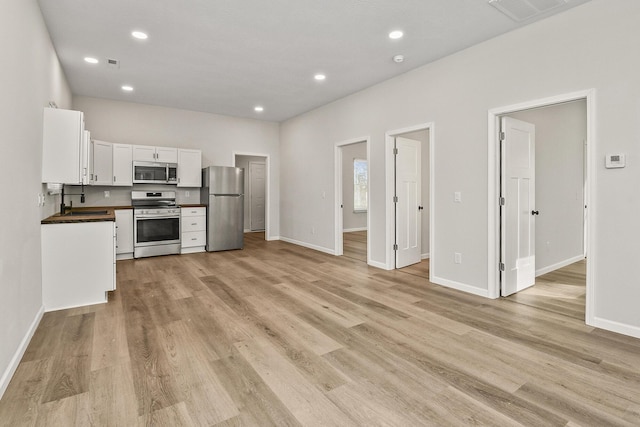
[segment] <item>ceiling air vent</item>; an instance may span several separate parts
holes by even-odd
[[[107,59],[107,66],[110,68],[118,69],[119,67],[119,61],[115,59]]]
[[[566,5],[569,0],[489,0],[489,4],[512,19],[517,22],[525,21],[564,5]]]

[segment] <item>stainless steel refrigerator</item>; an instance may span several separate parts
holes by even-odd
[[[207,238],[206,251],[217,251],[237,249],[243,249],[244,215],[244,169],[232,167],[210,166],[202,170],[201,204],[207,204]]]

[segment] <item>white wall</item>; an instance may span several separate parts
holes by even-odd
[[[92,138],[112,142],[131,144],[166,146],[182,148],[193,148],[202,150],[202,167],[214,165],[227,166],[235,166],[235,154],[261,154],[268,155],[270,160],[269,181],[270,186],[269,199],[269,235],[267,239],[277,238],[279,234],[279,123],[237,118],[213,114],[154,106],[78,96],[73,98],[73,108],[84,112],[86,128],[90,130]]]
[[[527,110],[507,115],[536,125],[535,155],[536,203],[534,208],[540,212],[535,221],[535,241],[536,271],[545,273],[584,256],[584,143],[587,139],[586,104],[583,100],[548,107]]]
[[[342,146],[342,177],[343,209],[343,231],[367,229],[367,212],[354,212],[354,159],[360,159],[367,160],[367,145],[365,141],[358,143]]]
[[[640,169],[634,160],[640,153],[640,128],[637,124],[640,111],[640,89],[637,21],[640,17],[640,2],[633,0],[594,0],[563,13],[496,38],[310,112],[284,122],[281,128],[281,226],[281,236],[333,250],[333,141],[345,140],[357,135],[370,135],[371,204],[370,231],[372,262],[386,262],[385,206],[385,132],[421,123],[433,122],[437,131],[431,142],[434,146],[434,240],[431,250],[431,272],[433,281],[488,296],[488,110],[504,106],[592,88],[596,89],[594,187],[590,213],[596,226],[591,240],[590,265],[593,269],[595,303],[592,308],[597,325],[640,335],[640,290],[633,267],[637,261],[637,239],[640,234],[638,183],[640,179]],[[606,152],[619,152],[628,154],[628,167],[617,170],[605,170],[603,160]],[[454,264],[453,252],[463,253],[463,264]],[[453,203],[454,191],[462,192],[462,203]],[[296,177],[301,175],[309,177],[303,184]],[[312,235],[311,226],[319,231]]]
[[[2,134],[0,141],[0,179],[5,185],[3,189],[4,208],[0,212],[0,309],[0,397],[4,391],[16,366],[30,333],[42,313],[40,221],[55,209],[52,199],[48,198],[46,208],[38,208],[37,195],[43,191],[41,179],[43,109],[52,100],[61,108],[69,108],[71,104],[71,93],[51,43],[36,0],[7,0],[0,3],[0,50],[3,56],[3,64],[0,68],[0,127]]]

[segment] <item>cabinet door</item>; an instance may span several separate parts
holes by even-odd
[[[162,162],[173,163],[178,163],[178,152],[177,148],[165,147],[156,147],[156,161]]]
[[[43,146],[42,169],[42,182],[73,184],[82,184],[81,170],[82,166],[81,157],[81,146],[84,135],[84,125],[83,112],[77,111],[49,108],[45,108],[43,115]]]
[[[201,150],[182,149],[178,149],[178,180],[177,187],[201,187],[202,174],[201,167]]]
[[[94,178],[93,185],[112,185],[113,171],[113,147],[111,143],[102,141],[96,140],[92,141],[93,151],[93,168]]]
[[[151,146],[133,145],[133,161],[147,161],[152,162],[156,161],[156,147]]]
[[[132,146],[128,144],[117,144],[113,143],[113,186],[133,186],[132,178],[133,180],[132,163]]]
[[[133,209],[124,209],[122,210],[115,210],[116,224],[116,255],[120,254],[133,253],[134,249],[133,220]]]
[[[90,147],[91,143],[90,132],[84,129],[81,150],[81,180],[82,184],[87,185],[91,184],[91,179],[90,174],[92,173],[91,156],[91,152]]]

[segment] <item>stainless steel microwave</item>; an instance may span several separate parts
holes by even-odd
[[[149,162],[135,161],[133,163],[133,183],[158,184],[177,184],[177,163],[171,163]]]

